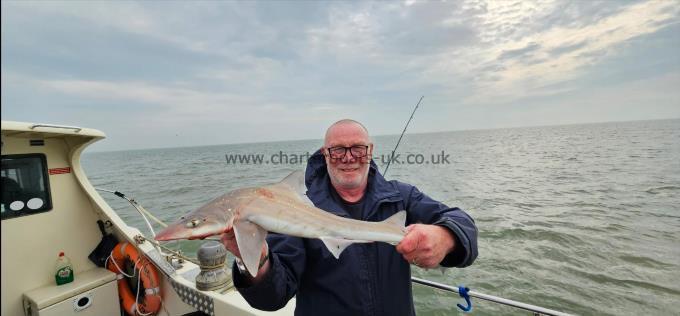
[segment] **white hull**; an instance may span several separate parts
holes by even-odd
[[[45,154],[47,169],[58,170],[48,176],[49,190],[52,206],[50,210],[18,217],[3,217],[1,225],[2,261],[0,315],[24,315],[29,308],[32,315],[119,315],[117,284],[113,273],[92,263],[87,257],[103,237],[96,223],[98,219],[111,224],[110,231],[121,241],[129,242],[155,261],[161,280],[161,292],[163,308],[156,315],[181,315],[199,310],[186,302],[192,302],[190,298],[202,298],[204,304],[192,304],[205,307],[204,313],[216,315],[236,315],[273,314],[252,309],[236,290],[225,291],[198,291],[193,280],[199,269],[194,263],[184,262],[182,267],[175,271],[149,241],[136,245],[135,236],[143,235],[138,229],[127,225],[96,191],[87,178],[80,164],[80,155],[88,145],[105,137],[103,133],[97,130],[52,126],[37,126],[31,123],[2,121],[2,146],[3,164],[6,155],[31,154]],[[71,258],[75,273],[75,282],[60,286],[54,285],[54,263],[59,251],[63,251]],[[91,304],[80,312],[76,312],[73,307],[73,300],[89,294]],[[287,306],[274,314],[292,315],[294,308],[294,299]],[[3,204],[3,212],[15,212]]]

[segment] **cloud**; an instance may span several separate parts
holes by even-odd
[[[67,95],[74,98],[87,99],[94,103],[100,102],[135,103],[153,109],[157,121],[166,121],[179,122],[187,120],[233,122],[253,121],[266,122],[276,120],[300,121],[325,119],[334,115],[333,111],[353,109],[353,105],[328,102],[319,104],[296,106],[273,101],[253,95],[247,96],[223,92],[195,90],[189,87],[156,85],[143,82],[118,82],[75,80],[47,80],[31,78],[20,78],[21,82],[52,93]],[[11,76],[5,79],[19,79]]]
[[[534,42],[529,42],[526,46],[522,48],[502,51],[498,58],[499,60],[510,59],[517,59],[523,57],[531,57],[532,53],[540,50],[540,45]]]
[[[533,95],[540,96],[547,92],[536,88],[571,80],[583,74],[584,69],[597,63],[604,58],[614,55],[632,39],[656,32],[661,29],[677,23],[679,7],[670,1],[652,1],[634,4],[624,7],[608,16],[601,16],[591,24],[571,23],[564,25],[536,25],[532,28],[532,15],[537,15],[537,20],[547,21],[551,15],[543,12],[560,9],[555,3],[538,4],[534,7],[526,7],[524,3],[520,6],[498,1],[489,5],[486,12],[478,17],[481,27],[480,34],[488,46],[474,47],[454,60],[441,60],[428,71],[438,77],[447,77],[456,68],[462,70],[456,71],[461,77],[468,73],[477,74],[485,70],[494,69],[493,75],[478,75],[473,78],[475,92],[466,97],[466,102],[472,104],[493,103],[500,99],[504,102]],[[467,67],[460,69],[461,63]],[[521,24],[527,22],[526,27]]]
[[[557,57],[564,54],[570,53],[574,51],[580,50],[587,46],[589,44],[587,40],[582,40],[582,41],[574,43],[565,43],[560,46],[558,46],[549,50],[548,53],[551,57]]]
[[[170,126],[202,126],[184,134],[215,142],[268,140],[272,137],[306,138],[298,136],[321,129],[339,117],[353,117],[370,123],[374,132],[399,132],[392,123],[406,119],[420,95],[425,95],[424,128],[448,130],[461,113],[478,113],[477,108],[493,110],[499,117],[539,101],[546,107],[567,104],[580,91],[597,86],[614,99],[642,90],[615,91],[643,78],[651,80],[680,72],[677,56],[680,52],[679,6],[673,1],[596,2],[584,1],[467,1],[343,2],[114,2],[2,1],[2,116],[27,120],[43,114],[44,120],[80,117],[96,124],[110,124],[109,130],[119,128],[113,122],[138,120],[130,129],[156,128],[158,137]],[[465,122],[485,127],[486,118],[468,118]],[[665,93],[659,93],[668,105],[678,101]],[[208,129],[217,136],[207,139],[197,135]],[[652,94],[662,88],[646,85],[642,88]],[[236,128],[239,134],[221,132],[220,128]],[[59,111],[49,109],[46,104],[58,106]]]

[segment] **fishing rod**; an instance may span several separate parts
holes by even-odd
[[[399,145],[401,140],[407,129],[413,117],[419,106],[419,105],[424,97],[424,94],[419,100],[414,109],[403,130],[396,144],[394,149],[391,153],[391,156],[382,174],[385,176],[394,157],[396,151]]]
[[[96,190],[111,193],[117,196],[126,200],[137,210],[144,220],[153,237],[157,236],[153,228],[146,215],[150,216],[153,220],[160,224],[161,226],[165,227],[168,225],[161,221],[143,207],[133,199],[129,198],[124,194],[118,191],[111,190],[100,188],[95,188]],[[160,252],[160,247],[159,249],[156,245],[156,249]]]
[[[126,195],[118,191],[111,190],[100,188],[95,188],[96,190],[111,193],[115,195],[128,201],[140,214],[143,218],[148,228],[151,232],[154,237],[156,236],[156,235],[155,231],[150,223],[146,217],[145,214],[150,214],[149,212],[140,205],[133,199],[128,198]],[[153,217],[153,219],[159,222],[158,218]]]
[[[414,277],[411,277],[411,281],[415,283],[427,286],[433,288],[453,292],[458,294],[466,300],[467,307],[457,303],[457,305],[460,309],[468,313],[473,308],[469,297],[474,297],[485,300],[530,311],[537,315],[569,316],[570,314],[565,313],[537,306],[490,295],[477,292],[471,291],[467,287],[461,286],[457,288],[452,286]],[[398,147],[408,127],[424,96],[421,96],[406,124],[397,142],[383,173],[383,177],[385,177],[391,163]]]

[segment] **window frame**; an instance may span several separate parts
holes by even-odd
[[[39,209],[35,210],[25,210],[15,211],[9,210],[9,206],[5,206],[8,208],[0,214],[0,220],[4,221],[5,220],[38,214],[48,212],[53,210],[51,188],[49,178],[49,172],[46,155],[42,153],[30,153],[26,154],[13,154],[1,155],[0,160],[9,159],[34,158],[38,158],[40,162],[44,186],[45,186],[46,199],[43,206]]]

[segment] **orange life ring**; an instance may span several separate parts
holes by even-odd
[[[122,306],[128,315],[135,316],[153,314],[159,311],[161,305],[160,286],[158,272],[153,264],[144,256],[140,256],[136,248],[126,242],[121,242],[116,245],[111,254],[107,267],[111,271],[117,274],[118,284],[118,291]],[[126,260],[129,260],[133,265],[136,263],[135,268],[139,273],[145,292],[138,303],[136,299],[136,293],[133,293],[119,268],[123,268]]]

